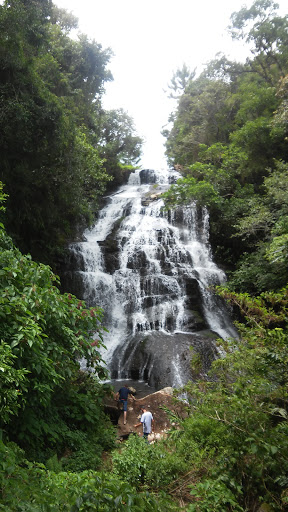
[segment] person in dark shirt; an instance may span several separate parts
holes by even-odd
[[[132,397],[134,401],[135,399],[135,398],[132,392],[129,388],[127,384],[124,385],[126,386],[121,387],[117,393],[116,396],[117,401],[118,399],[118,404],[121,405],[123,404],[123,409],[124,417],[123,419],[124,425],[126,424],[127,414],[128,399],[129,393]]]

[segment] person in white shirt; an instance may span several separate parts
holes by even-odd
[[[154,424],[154,419],[152,413],[143,405],[141,409],[142,414],[141,417],[140,422],[134,425],[135,429],[139,426],[143,425],[143,438],[148,441],[148,435],[152,432]]]

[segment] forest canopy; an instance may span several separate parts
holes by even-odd
[[[185,65],[171,80],[171,95],[177,99],[177,108],[171,115],[171,127],[165,131],[167,159],[183,176],[165,195],[166,207],[194,202],[210,212],[211,241],[215,257],[228,273],[227,287],[216,291],[230,306],[240,338],[220,341],[222,356],[214,361],[208,374],[197,357],[192,358],[194,380],[176,393],[185,397],[185,414],[181,418],[170,412],[173,427],[160,442],[148,446],[141,437],[131,435],[126,443],[116,444],[115,430],[105,412],[103,401],[111,389],[102,382],[106,375],[103,353],[103,312],[100,307],[87,308],[86,303],[70,293],[60,293],[59,279],[45,262],[55,263],[66,242],[93,219],[105,190],[112,182],[118,185],[137,163],[141,149],[141,140],[136,134],[132,119],[123,110],[104,112],[101,102],[106,82],[113,78],[107,68],[112,52],[81,34],[76,41],[68,36],[78,20],[48,0],[5,0],[0,7],[0,144],[1,156],[0,207],[0,363],[0,510],[7,512],[97,512],[173,512],[286,512],[288,504],[288,326],[287,322],[288,176],[288,16],[280,17],[272,0],[258,0],[231,16],[231,36],[249,42],[254,49],[245,64],[231,62],[223,55],[210,62],[199,76]],[[86,359],[88,371],[81,370],[81,359]]]
[[[232,13],[230,30],[232,37],[250,43],[251,55],[244,64],[229,61],[224,55],[220,55],[208,64],[200,75],[190,71],[186,65],[175,73],[170,88],[177,93],[177,107],[170,117],[170,127],[163,132],[166,137],[166,152],[170,165],[178,169],[184,177],[166,193],[166,207],[179,203],[195,201],[201,206],[206,206],[210,212],[211,242],[216,260],[228,273],[230,285],[241,291],[256,293],[269,289],[276,289],[286,284],[288,276],[287,269],[287,203],[288,141],[287,108],[288,16],[280,17],[277,13],[278,5],[271,1],[256,0],[250,8],[244,7],[237,13]]]
[[[35,0],[28,2],[21,0],[7,1],[0,6],[0,107],[1,111],[0,140],[1,163],[0,176],[8,196],[7,203],[6,226],[14,241],[24,252],[29,252],[37,259],[54,265],[65,245],[82,229],[92,222],[107,185],[112,179],[118,186],[140,158],[142,139],[136,134],[132,119],[124,111],[105,112],[102,106],[102,97],[105,91],[105,84],[113,79],[108,67],[112,54],[111,48],[103,49],[102,45],[82,34],[72,40],[69,33],[77,27],[77,20],[72,14],[60,9],[49,0]]]

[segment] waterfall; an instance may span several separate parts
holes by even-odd
[[[181,176],[175,171],[169,170],[157,171],[146,169],[131,174],[127,185],[107,198],[107,205],[101,210],[94,228],[84,231],[84,242],[70,244],[70,251],[74,264],[74,271],[69,274],[74,283],[81,283],[82,297],[89,306],[101,306],[105,313],[105,325],[109,332],[104,335],[104,342],[107,348],[103,354],[112,378],[128,378],[143,379],[157,387],[164,385],[180,386],[189,378],[191,347],[197,352],[204,353],[209,365],[218,353],[214,342],[217,337],[224,339],[237,335],[223,303],[213,292],[210,287],[225,282],[225,274],[213,262],[209,240],[209,212],[194,205],[179,207],[172,211],[164,211],[161,194]]]

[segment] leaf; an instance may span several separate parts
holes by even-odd
[[[11,346],[10,344],[11,348],[13,348],[19,344],[19,340],[18,339],[14,339],[11,344]]]
[[[254,455],[255,454],[258,452],[258,447],[255,443],[251,445],[251,451]]]
[[[287,419],[288,419],[288,415],[286,410],[282,408],[275,408],[271,410],[271,414],[274,414],[279,415],[284,418]]]

